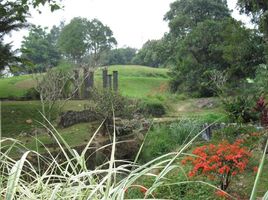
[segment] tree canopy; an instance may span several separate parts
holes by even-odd
[[[68,57],[73,60],[77,63],[81,63],[86,55],[90,57],[91,64],[93,67],[97,66],[101,56],[101,54],[110,49],[117,44],[116,40],[113,36],[111,29],[107,26],[103,25],[99,20],[95,19],[90,21],[85,18],[75,18],[62,29],[60,36],[59,35],[58,45],[60,49],[66,57]]]
[[[170,33],[177,37],[182,38],[188,34],[198,23],[207,20],[222,20],[227,17],[230,17],[230,12],[228,9],[226,0],[177,0],[170,5],[170,10],[165,14],[164,20],[168,21],[170,29]]]
[[[101,60],[102,64],[105,65],[116,65],[118,64],[123,65],[127,65],[132,64],[132,61],[136,54],[136,49],[128,47],[124,48],[120,48],[114,49],[107,51],[106,52],[103,56]]]
[[[113,33],[109,27],[102,24],[102,22],[97,19],[93,19],[92,21],[87,21],[86,24],[85,41],[87,46],[87,50],[90,55],[91,55],[92,59],[92,64],[91,62],[92,67],[96,67],[99,63],[97,62],[100,60],[101,54],[105,52],[106,50],[110,50],[114,45],[118,45],[116,40],[113,36]]]
[[[144,65],[153,67],[157,67],[164,66],[165,63],[167,59],[168,48],[167,47],[167,43],[165,43],[164,39],[160,40],[151,40],[147,41],[132,60],[133,64]]]
[[[44,71],[48,68],[49,68],[53,67],[57,65],[60,59],[60,54],[56,46],[59,28],[55,26],[53,27],[49,33],[47,33],[47,30],[40,27],[37,27],[33,26],[30,31],[28,35],[29,36],[24,37],[24,41],[23,39],[22,44],[21,50],[22,54],[21,57],[26,60],[31,62],[34,66],[34,68],[32,69],[27,69],[34,72],[39,71],[37,72]]]
[[[252,14],[253,18],[253,21],[259,24],[260,28],[260,30],[268,36],[268,1],[266,0],[257,0],[259,1],[253,0],[238,0],[237,4],[240,8],[240,11],[249,15]]]
[[[11,43],[7,44],[4,43],[4,36],[10,33],[11,31],[20,29],[27,26],[27,17],[31,15],[30,14],[29,11],[31,7],[37,8],[39,5],[43,5],[48,4],[50,7],[52,12],[53,11],[60,8],[59,4],[55,1],[45,0],[24,0],[14,1],[10,0],[2,1],[4,0],[0,1],[0,70],[4,69],[6,66],[10,66],[11,65],[15,62],[19,61],[19,59],[11,49],[12,45]]]
[[[198,24],[196,28],[190,33],[187,36],[180,44],[176,58],[176,63],[172,71],[172,75],[173,79],[172,84],[174,90],[179,89],[188,92],[195,92],[195,96],[210,96],[214,94],[215,89],[211,80],[212,71],[219,71],[227,73],[229,82],[238,84],[241,79],[254,76],[257,65],[264,62],[263,41],[261,37],[255,32],[242,27],[240,22],[230,18],[230,19],[220,22],[212,20],[207,20]]]
[[[211,96],[215,94],[215,86],[212,81],[211,75],[216,72],[225,73],[228,78],[228,83],[232,84],[236,84],[247,77],[254,77],[257,65],[264,62],[264,41],[258,31],[245,28],[243,24],[233,19],[228,8],[226,0],[178,0],[171,4],[170,9],[167,13],[164,18],[169,24],[170,30],[166,37],[166,42],[163,44],[171,44],[166,46],[170,56],[166,58],[171,66],[171,77],[172,75],[171,87],[174,92],[178,90],[190,93],[195,96]]]
[[[62,30],[59,36],[58,45],[58,46],[61,51],[66,57],[71,59],[75,61],[77,63],[81,63],[82,59],[82,58],[85,54],[87,49],[87,46],[85,42],[85,25],[86,19],[81,18],[77,17],[72,19],[69,24],[65,25]]]

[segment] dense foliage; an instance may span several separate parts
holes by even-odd
[[[124,48],[121,48],[113,49],[109,51],[108,51],[102,56],[101,61],[101,65],[128,65],[132,64],[132,60],[136,54],[136,49],[128,47]]]
[[[90,62],[91,67],[96,67],[99,63],[102,54],[106,51],[112,48],[117,43],[110,28],[102,24],[103,23],[96,19],[90,21],[85,18],[81,18],[77,17],[72,19],[70,23],[63,27],[58,40],[58,45],[63,54],[69,59],[78,64],[82,64],[86,56],[88,56],[89,60],[87,59],[86,63]]]
[[[212,74],[216,71],[221,72],[226,74],[227,80],[231,87],[239,87],[239,81],[249,77],[254,77],[257,65],[265,62],[264,55],[264,41],[257,31],[246,29],[243,24],[231,18],[226,1],[221,1],[199,0],[197,1],[177,1],[172,4],[170,11],[166,14],[165,18],[169,23],[170,30],[169,35],[170,41],[173,41],[173,49],[170,49],[171,53],[169,60],[172,65],[171,76],[172,76],[171,87],[172,91],[183,91],[188,93],[193,96],[214,96],[217,89],[215,84],[212,80]]]
[[[164,40],[164,39],[160,40],[151,40],[147,41],[132,60],[133,64],[143,65],[147,66],[156,67],[160,67],[165,65],[167,61],[168,53],[168,49]]]
[[[24,0],[14,1],[8,0],[6,1],[0,1],[0,70],[4,69],[5,67],[14,65],[15,64],[20,60],[11,49],[12,45],[13,44],[8,44],[4,43],[4,37],[12,31],[21,29],[22,28],[27,26],[27,18],[30,14],[30,7],[32,7],[36,8],[40,5],[44,5],[47,4],[50,6],[51,10],[52,11],[56,10],[60,8],[56,1],[42,0]]]
[[[259,1],[251,0],[238,0],[237,5],[240,7],[240,11],[249,15],[251,14],[253,17],[252,21],[257,23],[258,24],[261,31],[268,37],[268,1],[264,0],[257,0]]]
[[[187,36],[187,34],[191,32],[199,23],[208,20],[222,21],[225,18],[230,17],[230,12],[228,9],[226,0],[177,0],[170,5],[170,9],[167,13],[164,18],[169,24],[170,29],[170,33],[177,39],[181,39]]]
[[[26,60],[32,63],[33,64],[33,68],[32,69],[28,69],[27,71],[32,72],[40,72],[44,71],[49,68],[56,66],[59,62],[60,58],[60,53],[58,49],[57,48],[57,43],[58,35],[59,31],[60,31],[58,27],[53,27],[49,33],[44,29],[40,27],[37,27],[33,26],[30,31],[28,35],[29,36],[24,37],[24,41],[23,39],[22,44],[21,50],[22,54],[21,57]]]

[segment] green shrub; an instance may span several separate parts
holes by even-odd
[[[239,96],[227,98],[222,101],[224,109],[229,115],[230,119],[234,122],[246,123],[250,122],[255,121],[257,120],[257,116],[255,112],[254,113],[254,108],[256,100],[254,98],[247,95],[241,95]]]
[[[160,101],[154,100],[147,100],[143,102],[142,102],[140,106],[140,112],[145,115],[149,115],[155,117],[159,117],[163,116],[166,112],[166,110],[164,106]]]
[[[170,132],[173,139],[174,140],[176,141],[176,144],[181,145],[184,143],[186,143],[201,131],[202,123],[201,125],[200,121],[192,119],[183,119],[178,122],[172,123],[171,123],[169,127]]]
[[[172,149],[176,144],[176,143],[171,136],[169,130],[168,126],[164,125],[157,125],[159,126],[155,126],[151,131],[146,134],[148,134],[145,141],[144,146],[142,150],[140,159],[143,163],[144,162],[151,160],[172,150]]]
[[[31,88],[27,90],[25,95],[25,99],[30,100],[39,100],[40,98],[40,94],[35,88]]]
[[[203,123],[207,123],[209,124],[213,123],[217,121],[218,122],[229,122],[228,114],[227,116],[225,113],[217,112],[204,112],[202,115],[198,116],[198,120],[199,122],[205,124]]]
[[[152,160],[152,159],[157,157],[166,153],[168,153],[176,149],[176,148],[189,141],[197,134],[198,134],[201,129],[201,126],[199,122],[195,120],[186,119],[180,120],[182,121],[171,123],[170,125],[164,124],[166,125],[158,125],[154,126],[152,130],[148,132],[140,158],[141,162]]]
[[[132,117],[133,112],[135,112],[137,108],[136,106],[136,102],[129,99],[123,96],[116,92],[114,92],[108,89],[104,89],[98,90],[99,89],[95,89],[91,91],[91,97],[90,102],[92,103],[90,108],[94,110],[96,113],[100,115],[104,118],[109,118],[109,119],[113,117],[113,111],[115,115],[115,117],[129,118]]]

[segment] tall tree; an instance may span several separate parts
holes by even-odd
[[[167,58],[165,56],[165,52],[167,48],[163,40],[151,40],[147,41],[132,60],[133,64],[146,65],[146,66],[157,67],[164,66],[165,62]]]
[[[253,22],[255,22],[259,24],[260,28],[261,31],[266,34],[268,40],[268,1],[266,0],[238,0],[237,4],[240,8],[240,11],[249,15],[251,14],[253,17]]]
[[[86,19],[77,17],[72,19],[70,23],[63,27],[63,28],[59,36],[58,45],[59,48],[66,57],[70,59],[76,63],[81,63],[82,59],[85,54],[87,50],[87,45],[85,42],[85,36],[86,32],[85,27]]]
[[[136,52],[137,50],[133,48],[127,47],[128,48],[123,48],[113,49],[109,51],[108,51],[103,55],[101,59],[101,63],[104,65],[116,65],[118,64],[123,65],[127,65],[132,64],[132,60],[136,54]]]
[[[254,77],[256,66],[264,61],[263,42],[262,38],[256,33],[243,27],[241,23],[230,18],[230,19],[221,22],[212,20],[207,20],[198,24],[196,28],[193,29],[181,43],[176,58],[176,64],[172,71],[172,85],[174,90],[180,89],[198,96],[211,96],[215,92],[213,83],[211,81],[211,76],[212,72],[217,71],[228,73],[228,82],[236,84],[242,79],[248,77]]]
[[[227,1],[225,0],[177,0],[170,5],[170,10],[165,14],[164,20],[168,21],[170,29],[170,33],[171,33],[176,37],[182,38],[188,34],[198,23],[207,20],[222,20],[227,17],[230,17],[230,11],[228,10]]]
[[[57,65],[60,59],[60,54],[56,46],[56,40],[57,40],[56,36],[54,32],[55,31],[55,27],[49,32],[51,33],[47,33],[46,29],[40,28],[42,27],[37,27],[33,26],[28,35],[28,36],[24,37],[24,41],[23,39],[22,44],[21,50],[22,54],[21,57],[29,61],[33,64],[34,68],[30,70],[33,70],[33,72],[39,71],[38,72],[44,71],[49,68],[53,67]]]
[[[98,63],[102,54],[106,51],[111,49],[113,46],[117,44],[117,40],[113,37],[113,33],[109,27],[102,24],[102,22],[97,19],[93,19],[92,21],[87,21],[86,23],[85,42],[87,46],[87,50],[90,55],[91,55],[92,59],[93,62],[91,63],[92,67],[96,67],[99,63]]]
[[[53,11],[60,8],[56,1],[44,0],[20,0],[16,1],[8,0],[1,0],[0,3],[0,70],[4,69],[6,66],[10,66],[15,62],[13,61],[18,61],[18,57],[15,56],[13,51],[11,49],[11,44],[5,44],[4,41],[4,36],[10,33],[11,31],[20,29],[27,26],[27,18],[30,14],[29,11],[31,6],[32,7],[36,8],[40,5],[48,4],[50,6],[51,10],[52,11]]]

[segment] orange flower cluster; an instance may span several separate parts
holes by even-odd
[[[240,146],[244,140],[237,140],[235,143],[231,144],[225,141],[217,145],[212,144],[203,146],[196,148],[193,152],[194,156],[189,156],[182,160],[182,164],[186,164],[188,162],[193,165],[193,169],[189,172],[189,176],[192,177],[200,174],[204,174],[213,179],[219,179],[221,184],[221,189],[226,190],[231,180],[231,176],[235,176],[235,175],[244,171],[248,163],[251,156],[250,152],[245,148]]]

